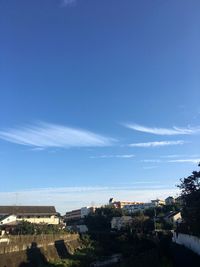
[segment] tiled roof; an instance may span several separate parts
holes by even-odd
[[[38,214],[51,215],[56,214],[56,210],[54,206],[0,206],[0,215],[12,214],[19,215],[27,214],[27,215],[31,214],[30,215]]]

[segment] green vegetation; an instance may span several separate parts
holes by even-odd
[[[37,224],[35,224],[25,221],[23,221],[17,225],[13,231],[12,234],[17,235],[19,234],[24,235],[30,235],[37,234],[35,235],[46,234],[55,234],[66,233],[66,230],[61,229],[58,225]]]
[[[119,217],[123,215],[124,215],[124,211],[121,209],[117,209],[113,207],[108,206],[104,206],[106,207],[103,207],[96,209],[94,214],[92,214],[88,215],[85,219],[85,223],[87,226],[89,230],[89,232],[98,231],[110,231],[111,225],[110,223],[113,217]]]

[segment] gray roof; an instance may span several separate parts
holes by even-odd
[[[11,214],[18,215],[38,215],[36,214],[45,215],[52,215],[56,214],[56,210],[54,206],[0,206],[0,213],[1,217],[3,215]]]
[[[171,212],[165,216],[165,218],[169,218],[174,216],[178,214],[179,213],[181,212],[179,211],[175,211]]]

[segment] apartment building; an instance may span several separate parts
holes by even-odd
[[[109,203],[109,205],[114,207],[117,208],[121,208],[121,209],[125,207],[125,206],[136,205],[140,205],[144,204],[143,202],[127,201],[116,201],[112,198],[110,198]]]
[[[134,213],[138,211],[142,211],[146,209],[153,208],[156,206],[151,202],[149,203],[142,203],[130,205],[125,205],[123,208],[123,210],[127,211],[129,214]]]
[[[66,213],[64,217],[65,221],[79,220],[92,213],[94,213],[96,208],[94,207],[82,207],[82,208],[70,211],[71,212],[66,212]]]

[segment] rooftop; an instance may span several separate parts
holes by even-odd
[[[37,214],[51,215],[56,214],[56,210],[54,206],[0,206],[0,215],[13,214],[17,215],[24,214],[28,214],[32,215]]]

